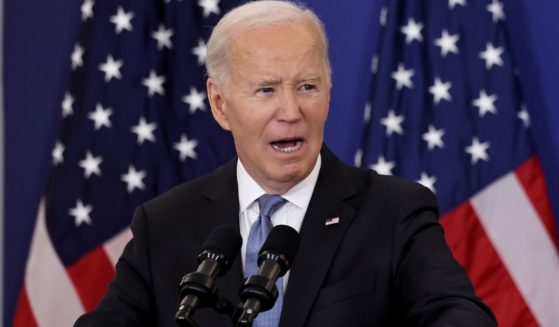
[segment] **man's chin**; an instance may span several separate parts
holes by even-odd
[[[279,185],[282,184],[287,186],[287,189],[289,189],[301,181],[310,174],[312,167],[306,169],[307,167],[300,164],[284,164],[283,167],[279,168],[275,170],[269,175],[271,178],[270,180],[274,183]]]

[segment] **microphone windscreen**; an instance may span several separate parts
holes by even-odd
[[[242,243],[242,238],[238,232],[230,226],[220,225],[215,228],[208,237],[202,247],[202,251],[210,251],[222,254],[226,259],[227,261],[231,262],[236,256],[240,250]]]
[[[294,257],[297,252],[299,245],[300,239],[299,235],[297,231],[291,227],[286,225],[278,225],[273,227],[269,234],[260,251],[259,255],[264,252],[268,252],[277,254],[281,254],[285,256],[288,262],[292,262]]]

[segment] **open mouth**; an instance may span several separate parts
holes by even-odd
[[[273,149],[284,153],[289,153],[294,152],[301,148],[303,144],[303,139],[301,138],[295,138],[291,139],[287,139],[276,141],[270,143]]]

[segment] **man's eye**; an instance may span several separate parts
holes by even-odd
[[[311,84],[305,84],[301,86],[301,90],[306,91],[312,91],[316,89],[316,86]]]
[[[269,87],[264,87],[259,89],[258,88],[257,92],[260,93],[268,94],[273,92],[274,90],[273,88]]]

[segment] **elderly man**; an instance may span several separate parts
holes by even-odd
[[[254,325],[279,326],[492,326],[497,325],[491,312],[475,295],[470,282],[447,248],[441,227],[437,222],[436,200],[430,191],[415,183],[347,166],[337,159],[323,144],[323,130],[328,113],[331,84],[327,45],[323,26],[314,13],[289,2],[261,1],[246,4],[226,14],[215,28],[209,41],[206,64],[208,72],[207,89],[213,115],[220,126],[232,132],[238,157],[210,175],[182,185],[143,205],[137,210],[132,225],[134,237],[127,246],[117,266],[116,276],[97,309],[79,320],[77,326],[176,326],[174,316],[179,300],[176,287],[184,273],[196,270],[196,258],[202,243],[216,225],[229,225],[238,230],[243,238],[242,250],[229,273],[217,281],[217,286],[223,295],[236,303],[243,278],[255,265],[250,242],[254,231],[266,224],[286,224],[300,232],[301,243],[290,274],[280,279],[278,300],[271,310],[260,315]],[[209,309],[199,309],[194,317],[200,326],[231,326],[230,319]],[[261,217],[259,205],[271,198],[276,211]]]

